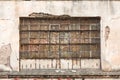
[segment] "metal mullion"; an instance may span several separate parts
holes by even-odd
[[[58,43],[59,47],[59,60],[58,58],[59,62],[59,69],[61,69],[61,64],[60,59],[61,61],[61,56],[60,45],[60,31],[59,34],[59,45]],[[59,25],[59,30],[60,28],[60,23]]]
[[[92,40],[91,34],[91,30],[92,32],[91,27],[90,25],[89,37],[89,42],[90,44],[91,42],[91,38]],[[90,49],[91,48],[91,44],[89,46],[89,47],[90,59],[92,57],[92,53]]]
[[[20,57],[19,62],[19,70],[22,70],[24,68],[22,67],[21,66],[21,58],[22,60],[21,55],[19,52]],[[24,46],[23,44],[23,53],[25,51]],[[24,18],[23,21],[22,25],[24,25]],[[21,35],[21,32],[19,32],[20,34]],[[20,30],[22,29],[20,28],[19,28]],[[22,45],[21,42],[20,45]],[[21,36],[20,38],[21,41]],[[20,25],[20,27],[21,27],[21,26]],[[21,47],[20,46],[20,48],[21,48]],[[23,55],[23,54],[22,53],[22,55]]]
[[[25,51],[25,49],[23,44],[23,51]],[[24,25],[24,19],[22,25]],[[21,39],[21,37],[20,38]],[[22,38],[22,39],[24,39]],[[20,58],[22,58],[20,57]],[[22,26],[23,27],[23,26]],[[21,33],[21,32],[20,32]],[[20,34],[21,35],[21,34]]]
[[[28,43],[30,43],[30,31],[28,33]],[[30,55],[30,45],[28,45],[28,50],[29,54],[27,55]],[[29,23],[28,30],[30,30],[30,23],[29,21],[28,25]]]
[[[59,58],[61,58],[61,55],[60,44],[61,46],[60,41],[60,31],[59,34],[59,45],[58,43],[59,47]]]
[[[99,52],[100,54],[101,52],[101,31],[100,22],[99,24],[99,28],[100,26],[99,31],[99,40],[100,38],[99,45]],[[99,58],[101,59],[101,57],[99,53]],[[100,65],[101,67],[101,64]],[[100,60],[100,61],[101,61],[101,60]]]
[[[83,37],[83,46],[82,44],[83,48],[83,51],[82,51],[84,55],[85,58],[85,44],[84,46],[85,40],[85,35],[81,36]],[[84,23],[84,25],[85,25],[85,24]],[[84,29],[83,28],[83,30],[84,30]],[[84,35],[84,32],[83,33]]]
[[[70,31],[70,23],[68,28],[69,32],[68,31],[69,35],[68,38],[69,36],[69,44],[68,42],[69,50],[69,54],[70,52],[70,38],[71,40]]]
[[[90,32],[89,37],[90,43],[92,43],[92,39],[91,34],[92,31],[91,24],[89,26],[89,34]],[[90,44],[90,59],[92,57],[91,46]]]
[[[80,38],[81,40],[80,36],[81,34],[79,30],[79,44],[80,42]],[[81,58],[80,49],[80,44],[79,47],[79,51],[78,52]],[[80,28],[79,29],[80,31]]]
[[[23,51],[25,51],[24,44],[23,46]],[[23,25],[26,25],[24,23],[24,19],[23,21]],[[28,36],[27,39],[28,41]],[[23,38],[22,37],[22,39],[23,39]]]
[[[50,24],[49,27],[49,31],[48,29],[49,37],[49,45],[48,43],[49,47],[49,56],[51,54],[50,47],[51,40],[50,37],[51,39],[50,33],[51,35],[50,28]]]
[[[60,47],[60,31],[59,33],[59,63],[60,63],[61,54]],[[59,24],[59,30],[61,25],[62,24]],[[58,67],[61,68],[61,66]],[[59,65],[60,65],[61,64],[59,64]]]
[[[39,45],[39,51],[38,49],[39,59],[40,57],[40,43]],[[39,27],[39,31],[40,29],[40,26],[41,28],[40,23],[38,23]],[[40,31],[39,32],[39,41],[40,39]]]

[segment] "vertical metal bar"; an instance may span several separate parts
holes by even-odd
[[[84,32],[82,32],[83,34],[82,38],[83,36],[83,46],[82,44],[83,48],[83,54],[85,58],[85,47],[84,42],[85,44],[85,40],[84,36],[85,38]],[[85,22],[83,24],[85,27]],[[84,29],[83,28],[83,30],[84,30]]]
[[[100,64],[100,68],[102,68],[101,61],[101,55],[100,57],[101,53],[101,29],[100,20],[102,19],[99,19],[99,28],[100,26],[99,31],[99,33],[100,37],[99,35],[100,40],[99,45],[100,49],[99,47],[99,52]]]
[[[48,42],[49,48],[49,55],[51,55],[50,45],[51,41],[50,37],[51,39],[51,37],[50,33],[51,35],[50,28],[52,26],[48,25],[49,26],[48,30],[49,28],[48,32],[49,36],[49,44]]]
[[[81,33],[80,29],[81,31],[80,24],[80,18],[79,21],[79,43],[81,43],[81,42],[80,39],[81,41],[80,35],[81,37]],[[81,47],[79,44],[79,49],[78,53],[81,58],[80,50],[80,46]]]
[[[70,38],[71,40],[70,31],[70,23],[68,26],[69,33],[68,31],[68,38],[69,42],[68,40],[69,51],[68,51],[70,55]]]
[[[59,33],[59,58],[61,58],[61,54],[60,45],[60,31]]]
[[[71,41],[70,43],[71,37],[70,32],[71,34],[70,30],[71,24],[69,22],[68,27],[68,31],[69,29],[68,36],[68,41],[69,39],[68,44],[69,48],[68,53],[69,56],[71,53],[70,48],[71,44],[70,46]],[[72,58],[72,70],[73,68],[73,56]]]
[[[41,27],[40,20],[38,24],[39,26],[39,42],[40,40],[40,33]],[[39,60],[41,56],[40,55],[40,44],[37,46],[39,47],[38,50]],[[40,60],[39,63],[40,65]],[[36,65],[36,64],[35,63],[35,65]]]
[[[19,50],[19,57],[20,55],[19,60],[19,70],[21,70],[24,68],[21,69],[21,55]],[[22,20],[23,21],[22,25],[24,25],[24,19],[21,20],[22,19],[19,19],[20,21],[20,25]],[[21,27],[19,24],[19,31],[20,29],[19,34],[21,35],[21,31],[20,33],[21,30],[20,26]],[[20,41],[20,46],[19,49],[21,49],[21,45],[22,45]],[[24,45],[23,47],[23,52],[24,50]],[[21,38],[20,36],[20,40],[21,40]],[[23,65],[22,64],[22,66],[23,66]]]
[[[60,35],[60,31],[59,33],[59,69],[61,69],[61,49],[60,51],[61,44],[60,39],[61,39]],[[59,24],[59,30],[60,28],[61,24],[60,26]]]
[[[90,42],[91,36],[91,31],[93,30],[89,29],[88,34],[88,38],[89,48],[88,52],[89,50],[89,57],[91,58],[92,57],[90,47],[91,46]],[[90,28],[91,28],[90,24],[89,27]]]
[[[61,69],[61,62],[60,59],[61,61],[61,56],[60,45],[61,45],[60,40],[60,31],[59,34],[59,69]],[[60,28],[61,24],[60,26],[59,24],[59,30]]]
[[[28,33],[28,43],[30,43],[30,31]],[[28,54],[30,54],[30,45],[28,45]],[[30,22],[29,23],[30,19],[28,22],[28,30],[30,30]],[[28,56],[28,55],[27,54],[27,56]]]

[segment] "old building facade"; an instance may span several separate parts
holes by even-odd
[[[120,67],[120,52],[119,39],[120,37],[119,32],[120,10],[119,12],[120,6],[120,1],[100,0],[93,0],[91,1],[88,0],[84,1],[1,1],[0,4],[2,10],[0,13],[0,38],[1,36],[0,43],[0,61],[1,79],[4,78],[3,80],[8,78],[12,80],[27,80],[56,79],[67,79],[73,80],[71,79],[80,80],[95,80],[99,79],[112,80],[119,80],[120,72],[119,73]]]

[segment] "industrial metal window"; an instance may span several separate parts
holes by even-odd
[[[53,58],[98,58],[99,60],[100,56],[100,18],[98,17],[79,17],[61,18],[41,18],[25,17],[21,17],[20,20],[20,59],[32,59]]]

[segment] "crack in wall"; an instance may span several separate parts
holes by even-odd
[[[107,41],[109,37],[110,31],[110,30],[109,26],[106,26],[105,29],[105,41]]]

